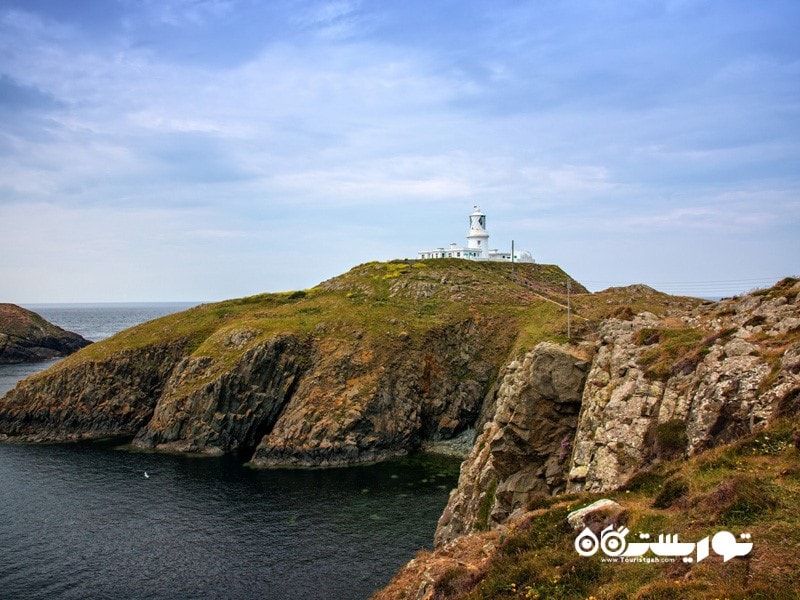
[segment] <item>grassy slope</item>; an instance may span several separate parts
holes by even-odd
[[[463,320],[466,316],[501,319],[516,342],[512,351],[519,355],[544,340],[567,342],[566,281],[571,278],[556,265],[515,264],[513,277],[510,264],[444,259],[426,261],[404,260],[366,263],[308,290],[266,294],[203,305],[131,328],[68,357],[48,372],[112,358],[117,353],[155,345],[184,344],[188,355],[213,357],[215,366],[191,385],[201,385],[233,366],[247,349],[278,334],[292,334],[300,337],[311,336],[331,343],[365,337],[371,347],[390,354],[398,337],[418,333]],[[590,295],[579,283],[572,281],[573,338],[590,337],[597,323],[610,315],[647,309],[660,315],[698,300],[676,298],[655,292],[644,294],[623,288]],[[508,357],[485,357],[498,365]]]
[[[487,315],[509,316],[523,320],[535,320],[539,310],[546,316],[552,311],[539,305],[550,304],[535,295],[527,287],[511,281],[509,265],[450,260],[431,261],[396,261],[389,263],[368,263],[308,290],[293,292],[265,294],[200,306],[137,326],[97,344],[59,364],[64,368],[86,361],[97,360],[119,351],[145,347],[152,344],[186,340],[191,354],[211,356],[225,362],[239,354],[240,350],[225,342],[233,331],[248,331],[260,340],[279,333],[293,333],[301,336],[321,333],[333,337],[352,337],[354,332],[377,339],[404,331],[410,334],[465,315],[469,309]],[[517,265],[517,270],[527,267],[527,276],[544,290],[551,288],[550,280],[566,280],[567,276],[557,267],[542,265]],[[558,318],[552,317],[541,328],[541,332],[530,335],[526,345],[558,333]]]
[[[23,339],[38,338],[48,335],[56,337],[67,333],[62,328],[50,323],[36,313],[15,305],[6,303],[0,303],[0,332],[12,336]]]
[[[676,598],[722,599],[800,599],[800,453],[795,446],[800,419],[777,420],[765,430],[728,445],[713,449],[690,459],[669,461],[638,475],[620,490],[604,494],[580,494],[543,499],[500,536],[495,532],[476,535],[474,541],[464,540],[465,555],[453,549],[452,560],[439,568],[434,598],[609,599],[666,600]],[[610,563],[600,561],[601,552],[589,558],[578,556],[573,545],[576,535],[566,523],[567,514],[602,497],[612,498],[624,507],[617,521],[629,527],[628,541],[634,541],[639,532],[653,535],[678,533],[681,541],[695,542],[722,530],[752,534],[753,549],[748,556],[725,562],[713,552],[701,563]],[[499,549],[476,570],[486,543],[493,540]]]

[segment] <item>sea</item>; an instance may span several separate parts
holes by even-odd
[[[241,456],[197,457],[136,451],[116,441],[41,445],[0,443],[0,599],[66,599],[364,599],[388,583],[393,574],[424,548],[430,548],[437,521],[457,480],[459,459],[421,454],[374,465],[331,469],[290,469],[258,470],[244,466]],[[193,306],[188,304],[25,305],[55,323],[96,342],[137,323]],[[16,381],[54,363],[0,366],[0,396],[15,385]]]

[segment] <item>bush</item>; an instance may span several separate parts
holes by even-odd
[[[753,476],[737,475],[732,478],[721,483],[706,497],[705,503],[716,511],[716,520],[722,524],[729,525],[740,524],[749,526],[757,518],[766,512],[779,506],[779,501],[771,485],[767,482]]]
[[[661,491],[654,500],[653,505],[654,508],[664,509],[670,507],[677,500],[687,494],[690,488],[689,484],[682,476],[674,476],[666,481]]]
[[[657,455],[663,458],[668,458],[677,456],[683,454],[688,444],[688,437],[686,431],[686,424],[683,420],[677,419],[673,419],[657,425],[655,433],[656,441],[656,451]]]

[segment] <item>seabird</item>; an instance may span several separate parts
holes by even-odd
[[[150,477],[146,471],[144,471],[144,476],[145,478],[149,478]]]

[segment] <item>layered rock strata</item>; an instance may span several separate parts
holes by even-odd
[[[516,509],[524,507],[534,495],[550,495],[563,491],[572,441],[577,426],[583,388],[590,363],[572,354],[568,349],[551,343],[542,343],[522,358],[509,364],[499,389],[495,418],[486,425],[462,467],[458,487],[452,494],[437,528],[435,544],[440,545],[471,531],[485,529],[502,522]]]

